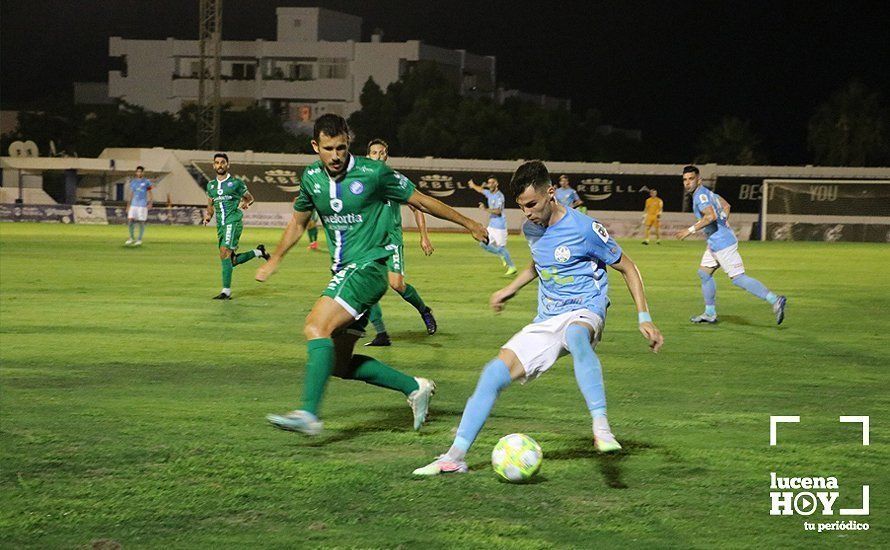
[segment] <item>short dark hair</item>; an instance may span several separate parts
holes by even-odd
[[[695,173],[696,175],[700,175],[700,171],[699,170],[696,166],[692,165],[688,165],[683,168],[682,174],[691,173]]]
[[[544,163],[540,160],[532,160],[524,163],[514,172],[508,186],[511,195],[515,199],[528,187],[530,186],[539,191],[552,186],[549,173]]]
[[[219,158],[223,158],[228,164],[229,160],[229,159],[226,153],[219,152],[214,154],[213,159]]]
[[[322,132],[330,137],[335,137],[343,134],[349,137],[350,131],[347,121],[342,116],[331,113],[323,115],[316,120],[314,124],[313,135],[313,140],[318,141]]]
[[[144,172],[144,167],[140,165],[136,167],[137,172],[139,170],[143,170]]]
[[[372,146],[377,145],[382,145],[388,152],[388,143],[382,139],[380,138],[375,138],[368,143],[367,148],[367,149],[370,154],[370,150]]]

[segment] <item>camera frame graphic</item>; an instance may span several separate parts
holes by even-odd
[[[839,423],[860,423],[862,426],[862,446],[870,446],[869,429],[869,416],[860,415],[856,416],[842,416],[839,416]],[[800,416],[776,416],[770,415],[770,435],[769,446],[777,446],[777,426],[781,423],[800,423]],[[869,485],[862,485],[862,508],[856,509],[842,509],[839,511],[840,515],[869,515]]]

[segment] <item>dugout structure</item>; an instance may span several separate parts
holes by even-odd
[[[801,241],[827,241],[890,242],[890,180],[791,179],[764,179],[761,199],[760,240]]]

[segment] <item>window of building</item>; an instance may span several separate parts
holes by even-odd
[[[232,78],[236,80],[253,80],[256,75],[256,65],[252,63],[232,63]]]
[[[311,80],[314,78],[313,73],[313,65],[306,63],[297,63],[290,66],[290,78],[293,80]]]
[[[319,79],[344,79],[347,77],[348,69],[347,64],[345,59],[333,58],[320,58],[318,61],[318,67],[319,71],[318,76]]]

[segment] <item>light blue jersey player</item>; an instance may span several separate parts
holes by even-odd
[[[719,195],[702,185],[699,169],[690,165],[683,168],[683,182],[686,192],[692,194],[693,208],[697,221],[687,229],[677,233],[676,237],[682,240],[701,230],[707,238],[707,247],[702,257],[698,271],[701,282],[705,306],[705,312],[690,319],[694,323],[717,323],[716,300],[716,284],[713,278],[714,271],[720,266],[731,279],[733,284],[766,301],[771,304],[778,325],[782,323],[785,315],[786,297],[773,293],[759,281],[746,274],[742,259],[738,251],[738,240],[728,224],[730,204]]]
[[[567,208],[576,208],[582,206],[583,202],[575,189],[570,186],[568,175],[561,175],[559,179],[559,186],[556,188],[555,193],[556,201]]]
[[[579,212],[566,208],[557,202],[547,169],[541,161],[529,161],[518,168],[510,183],[510,190],[528,220],[522,227],[532,252],[533,262],[508,285],[491,296],[490,305],[498,312],[522,287],[539,278],[538,312],[534,320],[504,344],[497,357],[484,367],[474,393],[468,401],[450,450],[431,463],[414,471],[415,475],[429,476],[444,473],[460,473],[468,471],[465,456],[490,413],[498,395],[515,380],[526,381],[534,379],[546,372],[562,355],[572,354],[576,380],[591,414],[595,448],[601,452],[617,451],[622,448],[613,435],[606,416],[606,402],[601,365],[594,350],[601,337],[609,303],[607,265],[622,273],[638,311],[639,328],[653,351],[658,351],[663,342],[662,336],[651,320],[640,274],[635,264],[627,257],[601,224]]]
[[[138,166],[135,173],[136,177],[130,181],[129,185],[131,196],[127,210],[129,238],[124,244],[128,245],[138,246],[142,244],[148,212],[148,208],[152,205],[152,193],[153,185],[151,181],[143,176],[144,170],[143,166]],[[138,237],[135,231],[138,226]]]
[[[495,176],[490,176],[484,185],[478,185],[471,179],[468,183],[469,187],[485,196],[487,203],[487,207],[480,202],[480,207],[489,213],[488,231],[489,237],[489,244],[479,243],[483,249],[498,256],[506,269],[505,276],[513,276],[517,271],[510,255],[506,247],[508,233],[506,217],[504,213],[505,201],[504,195],[498,190],[499,184]]]

